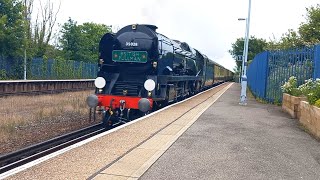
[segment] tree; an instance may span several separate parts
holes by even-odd
[[[301,37],[298,32],[294,31],[293,29],[289,29],[287,33],[283,34],[280,40],[278,41],[275,40],[273,41],[268,42],[267,48],[265,49],[270,50],[278,50],[285,49],[296,48],[303,47],[304,45],[304,43]]]
[[[306,22],[301,23],[298,29],[298,31],[294,31],[293,29],[289,29],[287,33],[283,34],[280,40],[278,41],[272,41],[268,43],[268,45],[267,49],[270,50],[288,49],[293,48],[300,48],[304,46],[308,46],[320,43],[320,5],[318,4],[317,6],[313,6],[309,8],[306,8],[307,12],[306,17]]]
[[[26,38],[28,48],[28,52],[29,56],[34,57],[44,57],[47,53],[48,48],[51,52],[53,48],[49,43],[52,38],[53,34],[53,28],[55,25],[58,13],[60,9],[60,2],[55,11],[54,3],[50,0],[46,0],[44,4],[41,0],[40,2],[40,8],[35,20],[31,19],[33,11],[34,0],[23,0],[24,10],[24,16],[26,23],[26,34],[27,34]]]
[[[25,26],[23,14],[23,7],[22,3],[17,0],[0,0],[0,50],[0,54],[2,57],[7,56],[16,57],[20,55],[21,57],[23,47],[25,34],[24,33]]]
[[[289,29],[287,33],[285,33],[284,37],[283,35],[280,41],[281,47],[282,49],[286,49],[299,47],[303,47],[304,45],[304,43],[302,39],[301,38],[301,37],[298,32],[294,31],[293,29]]]
[[[253,60],[253,59],[255,56],[257,54],[265,50],[267,46],[267,44],[266,40],[259,38],[254,37],[256,36],[251,36],[249,40],[248,49],[248,61]],[[244,38],[238,38],[235,43],[232,43],[232,48],[229,52],[235,60],[238,57],[243,55],[244,45]],[[238,61],[236,61],[237,65],[237,67],[241,67],[242,62]]]
[[[309,8],[306,8],[307,12],[306,18],[306,22],[302,23],[301,24],[299,28],[299,33],[301,36],[302,40],[303,40],[305,45],[311,45],[315,44],[320,43],[320,4],[316,5],[318,6],[313,6]]]
[[[63,48],[64,58],[71,60],[81,59],[80,58],[79,54],[80,48],[80,31],[76,21],[74,21],[70,18],[69,18],[68,22],[64,23],[64,24],[60,33],[62,33],[60,40],[62,50]]]
[[[98,58],[98,45],[101,38],[106,32],[111,32],[111,28],[103,24],[89,23],[85,23],[81,25],[77,25],[77,22],[70,18],[63,26],[61,32],[62,35],[60,39],[61,48],[63,49],[64,57],[66,59],[79,61],[90,62],[95,62]]]

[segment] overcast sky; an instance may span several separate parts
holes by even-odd
[[[135,23],[142,24],[153,24],[158,26],[158,31],[170,38],[186,42],[192,47],[199,50],[213,60],[231,70],[236,64],[227,51],[231,48],[231,43],[235,42],[236,38],[244,37],[245,31],[245,21],[238,21],[238,18],[246,18],[248,14],[248,6],[249,0],[149,0],[115,0],[111,1],[103,0],[78,0],[74,1],[68,0],[61,0],[61,7],[58,17],[58,22],[62,24],[67,21],[69,17],[81,24],[87,22],[102,23],[108,25],[112,25],[114,29],[120,28],[126,25]],[[320,0],[252,0],[251,9],[250,35],[254,35],[258,38],[263,38],[267,40],[275,38],[278,39],[289,29],[297,29],[300,23],[305,21],[306,7],[315,6]],[[50,0],[53,2],[59,2],[60,0]]]

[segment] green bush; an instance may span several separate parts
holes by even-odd
[[[311,105],[315,105],[316,101],[318,101],[320,98],[320,79],[315,79],[317,80],[308,79],[303,85],[299,86],[299,88],[303,95],[307,97],[308,101]]]
[[[301,96],[302,94],[301,90],[298,88],[297,83],[297,78],[293,76],[291,76],[287,82],[285,82],[283,86],[281,86],[282,91],[285,93],[287,93],[293,96]]]
[[[285,93],[287,93],[294,96],[303,96],[307,97],[308,102],[312,105],[320,106],[320,79],[312,80],[314,79],[309,79],[305,81],[306,82],[298,87],[297,86],[297,78],[293,76],[291,76],[287,82],[285,82],[283,86],[281,86],[282,91]]]
[[[318,99],[315,103],[314,105],[320,108],[320,99]]]
[[[6,71],[3,69],[1,69],[0,72],[0,80],[6,80],[7,78]]]

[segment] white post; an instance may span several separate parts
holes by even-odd
[[[24,80],[28,79],[27,78],[26,75],[27,77],[27,72],[26,74],[27,71],[27,67],[26,69],[27,63],[27,59],[26,55],[27,57],[26,52],[26,48],[25,46],[24,53]]]
[[[247,65],[248,52],[249,34],[250,18],[251,4],[251,0],[249,0],[248,16],[246,22],[246,33],[245,42],[244,53],[243,70],[243,74],[241,84],[241,88],[240,103],[238,104],[242,105],[246,105],[247,103],[247,97],[246,93],[247,83],[247,77],[246,73]]]
[[[239,76],[239,83],[241,83],[242,71],[242,66],[240,67]]]
[[[24,35],[24,42],[25,40],[24,45],[24,80],[28,79],[27,78],[27,66],[26,68],[27,64],[27,35],[28,31],[27,33],[26,29],[23,30],[25,30]],[[25,0],[24,3],[25,7],[23,8],[25,8],[25,12],[24,12],[26,24],[29,25],[28,22],[27,6],[27,1]]]
[[[247,31],[245,29],[244,43],[244,48],[242,58],[242,62],[241,71],[242,69],[241,74],[241,78],[244,74],[244,70],[243,72],[244,67],[244,63],[245,55],[246,44],[247,38],[246,39],[247,35]],[[247,27],[247,18],[245,18],[246,24]]]

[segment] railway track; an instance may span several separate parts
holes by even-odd
[[[7,154],[0,156],[0,174],[15,168],[32,161],[49,154],[64,148],[81,141],[106,131],[102,124],[98,124],[64,135],[55,138],[26,148]]]

